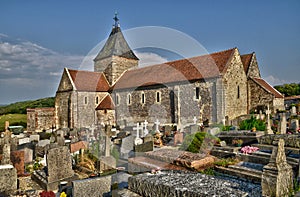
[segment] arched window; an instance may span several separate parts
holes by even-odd
[[[88,101],[87,97],[84,97],[84,103],[87,104],[88,102]]]
[[[200,87],[196,87],[195,92],[195,97],[198,101],[200,98]]]
[[[144,104],[145,104],[145,93],[143,91],[141,94],[141,103]]]
[[[97,105],[99,102],[99,97],[97,95],[96,99],[95,103],[96,102]]]
[[[116,105],[119,105],[120,103],[120,99],[119,94],[116,94]]]
[[[240,88],[241,87],[237,86],[237,99],[241,98],[240,97]]]

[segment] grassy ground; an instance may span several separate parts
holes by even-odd
[[[0,118],[0,131],[4,131],[5,123],[5,121],[9,121],[10,125],[15,124],[13,123],[24,122],[26,123],[27,121],[27,115],[25,114],[7,114],[5,115],[1,115]],[[27,129],[25,128],[24,128],[25,130]]]

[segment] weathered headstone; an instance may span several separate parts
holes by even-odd
[[[271,110],[270,111],[269,106],[268,104],[266,112],[267,116],[267,134],[273,134],[273,130],[271,128],[270,118]]]
[[[26,147],[20,150],[24,152],[24,162],[25,164],[30,163],[33,161],[33,150],[29,148]]]
[[[43,147],[49,144],[50,144],[50,140],[46,139],[44,140],[42,140],[37,143],[37,146]]]
[[[280,121],[279,128],[280,134],[286,134],[286,123],[287,125],[286,118],[286,114],[285,113],[281,113],[280,117]]]
[[[57,136],[56,141],[59,146],[64,146],[65,144],[65,138],[62,136]]]
[[[9,143],[5,143],[3,146],[3,154],[1,162],[1,165],[12,164],[11,160],[10,156],[11,158],[11,151],[10,149],[11,147]]]
[[[121,154],[121,157],[125,159],[128,159],[129,153],[131,151],[133,151],[134,143],[134,136],[130,135],[130,136],[123,138],[122,141],[120,150]]]
[[[274,147],[272,153],[269,164],[265,165],[263,168],[262,180],[261,184],[262,188],[262,196],[274,196],[279,197],[284,196],[288,196],[290,191],[293,187],[293,171],[291,166],[287,163],[286,158],[284,146],[284,140],[279,138],[278,147]]]
[[[116,168],[116,159],[112,156],[103,156],[102,158],[101,156],[97,162],[97,170],[101,172],[102,171],[104,171],[114,169]]]
[[[98,196],[98,197],[107,195],[110,191],[111,187],[111,176],[103,176],[105,177],[89,178],[90,179],[77,180],[72,182],[73,196],[84,197]]]
[[[297,119],[291,119],[290,128],[292,131],[297,131],[299,128],[299,120]]]
[[[19,175],[24,175],[25,166],[24,161],[24,151],[22,151],[18,150],[20,151],[15,151],[11,152],[11,162],[12,162],[14,167],[16,168],[18,176]]]
[[[72,169],[72,161],[71,156],[69,150],[66,146],[64,146],[57,148],[49,149],[46,156],[46,159],[48,171],[47,181],[50,182],[54,182],[68,178],[72,177],[74,175],[74,171]]]
[[[26,137],[28,138],[22,138],[18,139],[18,145],[20,145],[30,143],[30,138]]]
[[[296,106],[292,106],[291,111],[291,116],[296,116],[297,115]]]
[[[181,132],[175,132],[174,135],[174,146],[178,145],[176,144],[181,144],[183,141],[183,133]]]
[[[218,135],[216,134],[220,133],[220,128],[219,127],[216,127],[209,129],[208,133],[210,133],[212,135]]]
[[[17,189],[17,172],[15,168],[11,165],[9,164],[5,164],[7,165],[0,165],[0,190],[1,194],[3,192],[7,195],[16,191]]]
[[[144,152],[153,151],[153,142],[149,141],[138,145],[135,145],[134,148],[135,152]]]
[[[144,143],[147,142],[151,141],[153,144],[153,136],[151,134],[147,134],[144,138],[143,141]]]
[[[40,135],[30,135],[30,137],[29,137],[31,142],[34,141],[39,142],[40,140]]]

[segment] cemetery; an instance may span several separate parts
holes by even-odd
[[[299,169],[300,142],[298,109],[292,108],[284,112],[271,113],[267,105],[265,111],[256,114],[234,126],[214,125],[203,126],[203,123],[194,120],[179,131],[176,126],[162,125],[158,119],[151,123],[146,121],[137,123],[133,126],[121,129],[115,128],[110,125],[96,125],[91,129],[82,129],[77,131],[64,129],[58,129],[44,134],[36,133],[29,134],[21,133],[16,135],[9,131],[9,122],[5,124],[6,131],[1,133],[0,144],[0,194],[6,196],[34,196],[59,195],[64,194],[68,196],[222,196],[295,196],[299,188],[295,187],[300,180]],[[262,121],[264,125],[264,130],[252,129],[260,126]],[[248,126],[246,130],[240,130],[239,127],[244,127],[247,122]]]

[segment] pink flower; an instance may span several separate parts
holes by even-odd
[[[241,151],[242,153],[246,154],[250,154],[259,150],[260,149],[256,147],[246,146],[242,148]]]

